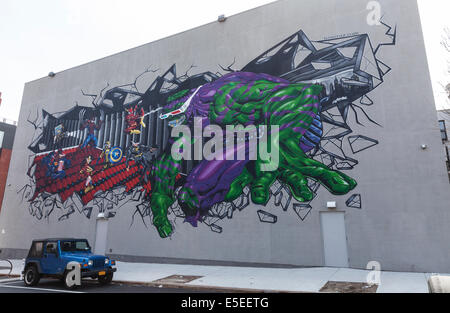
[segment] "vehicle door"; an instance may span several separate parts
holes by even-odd
[[[44,253],[41,262],[43,273],[48,274],[56,274],[60,272],[60,261],[58,251],[58,243],[56,242],[46,242],[44,248]]]

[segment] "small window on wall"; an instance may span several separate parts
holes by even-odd
[[[447,167],[449,175],[449,180],[450,178],[450,155],[449,148],[450,147],[446,146],[446,151],[447,159],[446,164],[447,162]]]
[[[440,120],[442,121],[439,121],[439,125],[441,133],[441,137],[443,141],[447,141],[448,139],[446,128],[446,125],[444,120]]]
[[[0,158],[2,154],[3,145],[4,133],[3,131],[2,131],[0,131]]]

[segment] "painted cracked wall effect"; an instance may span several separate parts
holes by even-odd
[[[386,41],[374,47],[368,35],[362,34],[313,42],[301,30],[259,56],[241,69],[223,68],[221,73],[206,72],[193,75],[177,75],[176,65],[154,80],[145,91],[138,90],[137,83],[141,75],[132,84],[110,88],[109,84],[97,95],[82,93],[93,100],[90,107],[76,106],[66,112],[50,113],[44,110],[30,113],[28,120],[35,128],[35,134],[28,148],[31,152],[27,173],[30,182],[17,192],[28,205],[29,213],[40,221],[55,216],[61,221],[82,213],[88,219],[101,212],[112,219],[123,206],[133,204],[136,208],[131,218],[131,226],[138,219],[164,239],[173,233],[178,219],[195,227],[206,226],[216,233],[223,233],[223,220],[235,218],[252,203],[265,205],[267,209],[255,211],[255,217],[263,223],[277,223],[278,217],[269,211],[271,207],[281,207],[283,211],[294,210],[300,222],[305,221],[313,209],[311,203],[317,196],[319,188],[324,188],[331,194],[348,197],[346,203],[349,208],[362,209],[362,195],[352,193],[358,182],[350,173],[358,165],[357,154],[379,144],[378,140],[354,132],[348,123],[350,119],[360,125],[365,122],[381,126],[368,114],[377,107],[368,94],[383,83],[383,77],[392,69],[376,57],[380,48],[396,44],[396,30],[383,23],[386,28]],[[267,162],[261,159],[197,161],[175,160],[171,154],[172,146],[181,142],[170,137],[171,127],[182,124],[194,128],[194,118],[202,118],[203,129],[210,124],[219,125],[225,134],[226,125],[266,125],[270,134],[270,126],[279,126],[280,163],[277,171],[263,172],[259,168]],[[234,144],[234,152],[248,147],[248,139]]]

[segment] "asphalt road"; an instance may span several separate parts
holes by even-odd
[[[67,290],[61,282],[57,280],[47,279],[42,279],[36,287],[26,287],[23,282],[19,280],[4,282],[0,278],[0,293],[196,293],[201,291],[190,290],[177,288],[161,288],[146,286],[113,283],[107,286],[101,286],[95,281],[82,280],[82,286],[74,290]]]

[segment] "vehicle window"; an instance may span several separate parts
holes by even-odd
[[[90,251],[90,247],[87,241],[83,240],[79,240],[81,241],[65,241],[61,242],[61,247],[62,251],[67,252],[85,252]]]
[[[46,253],[51,254],[56,254],[57,248],[56,249],[57,245],[57,244],[53,242],[49,243],[47,243],[46,246]]]
[[[82,251],[81,250],[85,251],[90,249],[90,248],[87,242],[85,241],[77,241],[76,244],[76,250]]]
[[[4,137],[4,132],[2,131],[0,131],[0,148],[4,147],[2,146]]]
[[[30,250],[29,257],[42,257],[43,249],[43,242],[34,242]]]
[[[446,124],[444,120],[440,120],[439,123],[441,133],[441,137],[443,141],[447,141],[448,139],[447,135]]]

